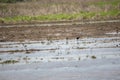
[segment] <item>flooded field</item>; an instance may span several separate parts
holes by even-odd
[[[110,37],[108,38],[90,38],[78,39],[62,40],[58,40],[46,41],[48,40],[40,41],[35,41],[17,42],[1,42],[0,45],[0,62],[1,64],[10,63],[29,63],[45,62],[62,61],[79,61],[83,60],[92,59],[113,58],[120,57],[120,41],[119,37]]]
[[[112,24],[111,23],[107,24],[108,25],[102,23],[97,26],[94,24],[87,25],[85,24],[72,26],[56,27],[55,26],[51,27],[46,27],[46,29],[43,27],[35,27],[37,28],[29,27],[31,28],[25,27],[20,28],[16,27],[1,27],[1,31],[0,34],[2,35],[0,44],[0,80],[53,80],[104,80],[118,80],[120,79],[119,74],[120,76],[120,41],[119,22]],[[19,31],[14,31],[17,30]]]

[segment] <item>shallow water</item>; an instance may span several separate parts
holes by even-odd
[[[86,38],[77,40],[73,39],[69,40],[60,40],[46,41],[48,40],[40,41],[35,41],[15,42],[0,42],[0,80],[120,80],[120,38],[118,37],[108,37],[104,38]],[[19,62],[14,62],[14,61],[18,61]]]
[[[47,40],[41,41],[35,41],[17,42],[0,42],[0,61],[1,63],[7,60],[14,60],[18,61],[18,62],[23,64],[24,63],[29,63],[44,62],[61,61],[76,61],[80,60],[93,59],[90,57],[94,56],[98,58],[99,59],[105,58],[109,58],[120,57],[120,41],[119,37],[109,37],[107,38],[88,38],[76,40],[72,39],[73,40],[61,40],[45,41]]]

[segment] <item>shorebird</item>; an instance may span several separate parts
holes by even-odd
[[[76,37],[76,38],[78,41],[80,37]]]
[[[78,41],[80,37],[76,37],[77,43],[78,45],[79,43]]]

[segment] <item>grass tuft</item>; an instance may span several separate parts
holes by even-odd
[[[7,60],[0,63],[3,64],[11,64],[18,63],[20,61],[12,60]]]
[[[96,56],[91,56],[92,59],[96,59]]]

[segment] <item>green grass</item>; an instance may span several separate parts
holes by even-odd
[[[31,19],[31,17],[29,16],[14,16],[16,17],[12,17],[0,18],[0,20],[2,20],[6,22],[17,22],[26,21],[30,21]]]
[[[119,16],[120,15],[120,11],[118,10],[112,10],[110,11],[106,12],[102,12],[98,13],[101,14],[99,15],[103,17],[108,16]]]
[[[103,12],[105,11],[101,12],[86,12],[82,11],[78,13],[76,13],[72,14],[74,13],[70,14],[65,13],[57,14],[50,14],[46,15],[32,16],[34,17],[28,16],[18,16],[12,17],[0,18],[0,23],[2,21],[6,23],[13,22],[11,23],[23,22],[27,22],[25,21],[29,22],[34,20],[37,21],[50,21],[59,20],[57,21],[62,20],[66,20],[81,19],[90,19],[96,16],[97,15],[99,15],[99,17],[103,17],[102,18],[110,16],[110,17],[113,16],[111,17],[119,16],[120,15],[120,11],[118,10],[110,10],[112,11]]]
[[[50,14],[48,15],[42,15],[34,17],[32,17],[32,19],[39,20],[68,20],[76,18],[77,14]]]
[[[0,21],[9,22],[19,22],[30,21],[34,20],[45,21],[60,20],[68,20],[77,19],[81,17],[82,17],[86,19],[90,18],[96,15],[94,14],[96,13],[90,12],[79,12],[81,13],[71,14],[67,14],[63,13],[59,14],[53,14],[43,15],[31,17],[29,16],[18,16],[12,17],[0,18]]]

